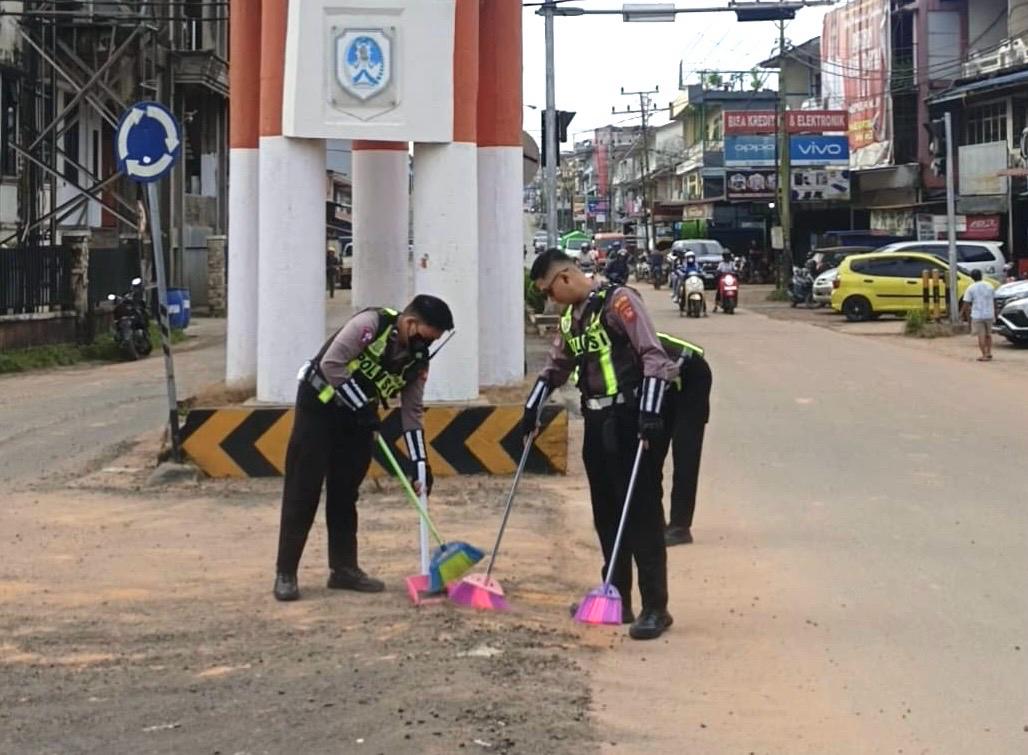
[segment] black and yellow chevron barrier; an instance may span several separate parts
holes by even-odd
[[[284,473],[286,449],[293,422],[293,409],[284,407],[237,407],[189,410],[182,431],[182,450],[210,477],[258,477],[279,476]],[[520,405],[494,406],[430,406],[425,410],[424,427],[430,462],[435,475],[480,474],[506,475],[514,472],[522,452],[520,425],[523,409]],[[549,405],[542,413],[542,428],[527,462],[525,471],[546,474],[565,474],[567,469],[568,419],[566,409]],[[401,455],[405,453],[398,410],[383,415],[381,432],[386,439],[394,439],[396,449]],[[374,477],[387,475],[385,465],[376,453],[369,474]]]

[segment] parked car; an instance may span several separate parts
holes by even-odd
[[[996,289],[995,294],[995,301],[997,313],[1003,310],[1006,304],[1017,299],[1028,298],[1028,280],[1019,280],[1003,284]]]
[[[957,259],[959,267],[969,270],[979,269],[983,276],[1000,280],[1004,274],[1006,261],[1002,251],[1002,243],[993,241],[971,241],[959,240],[957,244]],[[876,250],[877,253],[904,252],[917,252],[931,254],[945,262],[948,262],[949,249],[946,241],[908,241],[890,244]]]
[[[993,330],[1015,345],[1028,345],[1028,297],[1022,298],[1009,299],[1000,312]]]
[[[926,253],[874,253],[847,257],[839,267],[831,300],[832,309],[843,313],[851,321],[864,321],[885,313],[902,314],[922,307],[922,271],[937,269],[942,278],[944,293],[948,266],[934,255]],[[962,297],[965,290],[974,280],[961,268],[958,272],[958,296]],[[943,295],[943,309],[947,301]]]
[[[832,269],[837,268],[846,257],[856,254],[869,253],[875,251],[877,247],[857,246],[838,246],[834,247],[822,247],[814,249],[807,258],[807,263],[812,266],[813,275],[818,276]]]
[[[341,288],[348,289],[352,287],[353,259],[353,242],[347,242],[343,247],[339,260],[339,284]]]
[[[813,298],[816,303],[823,305],[830,304],[833,291],[834,291],[834,282],[838,275],[838,268],[836,267],[827,270],[819,275],[814,281],[813,292]]]

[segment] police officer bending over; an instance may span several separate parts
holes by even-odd
[[[564,253],[552,248],[537,257],[530,274],[539,290],[566,308],[548,360],[526,402],[522,429],[527,437],[536,432],[536,411],[543,396],[572,378],[581,390],[584,421],[583,460],[588,478],[594,522],[604,554],[604,576],[611,556],[638,442],[641,438],[656,447],[663,437],[662,404],[667,385],[678,376],[678,366],[670,359],[658,339],[640,296],[629,287],[603,284],[587,278]],[[644,452],[626,526],[624,542],[611,580],[622,596],[623,622],[631,624],[629,635],[635,639],[655,639],[673,622],[667,610],[668,594],[663,510],[658,489],[658,465],[663,457],[652,450]],[[632,612],[632,558],[638,568],[642,610],[637,621]]]
[[[432,480],[422,428],[424,386],[427,378],[430,344],[454,327],[451,311],[445,302],[433,296],[417,295],[402,313],[385,308],[364,309],[347,322],[300,371],[293,429],[287,451],[274,596],[280,601],[298,600],[297,568],[317,509],[323,481],[326,481],[326,518],[328,534],[329,588],[374,592],[382,591],[385,583],[366,574],[358,565],[356,505],[359,487],[370,465],[374,433],[378,427],[378,406],[400,395],[402,426],[416,488],[420,491],[419,478],[425,479],[430,490]]]

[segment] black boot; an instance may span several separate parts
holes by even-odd
[[[638,620],[633,623],[629,630],[630,638],[638,640],[646,640],[659,638],[667,628],[673,624],[673,617],[665,610],[650,609],[644,608]]]
[[[357,566],[331,570],[327,585],[331,589],[347,589],[362,592],[374,593],[384,591],[385,587],[384,582],[368,575]]]
[[[295,574],[290,574],[278,573],[275,580],[273,592],[276,599],[280,601],[294,601],[300,598],[297,578]]]
[[[693,542],[690,529],[691,528],[674,525],[669,525],[665,530],[664,536],[665,540],[665,545],[669,547],[682,544],[689,544]]]

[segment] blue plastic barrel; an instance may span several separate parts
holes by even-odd
[[[190,318],[190,301],[189,290],[184,288],[169,288],[167,292],[169,322],[171,329],[184,329],[188,326]]]

